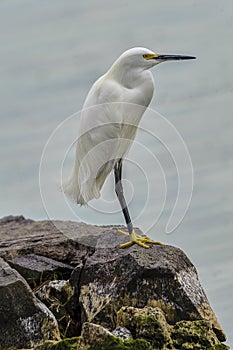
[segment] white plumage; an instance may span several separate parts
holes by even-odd
[[[71,179],[62,187],[65,193],[72,196],[77,202],[82,205],[94,198],[98,198],[102,187],[107,177],[114,167],[117,160],[124,157],[129,148],[136,133],[136,128],[146,108],[149,104],[152,98],[154,89],[154,82],[152,74],[147,69],[160,62],[145,59],[143,55],[153,55],[153,51],[143,48],[133,48],[123,53],[114,63],[109,70],[94,83],[87,96],[81,113],[81,117],[78,134],[75,163]]]
[[[86,204],[91,200],[100,196],[101,189],[109,173],[114,169],[115,181],[115,190],[121,206],[128,230],[128,234],[118,229],[118,232],[128,235],[131,241],[120,245],[121,248],[126,248],[133,244],[137,244],[145,249],[150,247],[144,243],[161,244],[152,240],[148,237],[139,235],[134,231],[133,226],[124,196],[121,180],[122,172],[122,160],[129,149],[134,138],[141,118],[152,98],[154,90],[154,82],[152,74],[148,69],[161,62],[169,60],[176,60],[191,59],[196,58],[191,56],[171,55],[159,55],[145,48],[133,48],[125,52],[118,58],[107,72],[95,82],[89,92],[83,107],[81,114],[76,151],[75,163],[71,179],[62,186],[65,193],[73,197],[78,204],[82,205]]]
[[[153,77],[149,69],[159,63],[170,60],[177,60],[192,59],[196,58],[192,56],[174,55],[164,55],[156,54],[151,50],[140,47],[126,50],[113,64],[107,72],[94,83],[88,94],[82,109],[77,142],[75,163],[71,179],[63,185],[64,192],[73,197],[80,205],[85,204],[92,199],[100,197],[100,192],[106,178],[111,171],[118,160],[124,157],[129,148],[135,136],[138,125],[143,114],[150,102],[152,98],[154,90],[154,82]]]

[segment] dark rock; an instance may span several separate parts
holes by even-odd
[[[53,315],[33,294],[30,288],[24,279],[20,276],[18,272],[12,269],[4,260],[0,258],[0,334],[2,335],[0,338],[0,349],[13,348],[32,348],[47,339],[54,339],[56,340],[60,338],[57,322]]]
[[[40,284],[47,280],[52,279],[69,279],[70,276],[73,269],[70,265],[59,262],[53,259],[42,256],[40,256],[33,254],[28,254],[23,256],[18,257],[8,260],[7,261],[11,267],[15,269],[24,277],[31,287],[35,287]]]
[[[82,309],[82,317],[83,321],[98,323],[107,328],[112,329],[116,328],[116,315],[122,305],[131,306],[141,308],[147,306],[158,307],[163,311],[168,322],[173,324],[181,320],[193,320],[204,319],[210,321],[220,341],[225,341],[225,336],[209,304],[206,296],[199,282],[196,269],[187,257],[180,249],[169,246],[152,246],[151,249],[142,249],[136,246],[133,246],[125,250],[115,247],[109,248],[109,240],[116,243],[116,234],[109,234],[109,235],[99,239],[97,248],[94,254],[88,258],[81,274],[80,283],[80,301]]]
[[[84,263],[80,263],[80,264],[76,266],[73,270],[70,278],[69,281],[71,285],[71,286],[76,287],[77,293],[78,295],[79,293],[77,280],[78,281],[80,280],[80,276],[84,266]]]
[[[0,220],[0,235],[1,239],[0,244],[0,256],[6,260],[8,260],[28,254],[34,254],[46,257],[75,266],[86,259],[89,255],[93,253],[98,237],[110,229],[107,227],[101,227],[84,224],[86,223],[55,221],[35,221],[26,219],[21,216],[9,216]]]

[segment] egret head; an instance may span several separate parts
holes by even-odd
[[[133,48],[126,51],[120,56],[116,62],[117,63],[123,65],[126,69],[127,67],[130,69],[134,68],[143,69],[141,70],[149,69],[158,64],[162,62],[174,60],[182,60],[193,59],[197,58],[193,56],[175,55],[169,55],[159,54],[152,51],[146,48],[140,47],[135,47],[137,48]]]

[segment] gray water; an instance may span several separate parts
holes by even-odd
[[[198,269],[200,279],[220,323],[228,336],[227,343],[233,345],[232,314],[233,277],[232,196],[233,163],[232,156],[232,97],[233,91],[232,78],[233,6],[231,1],[210,0],[199,2],[195,0],[160,1],[87,1],[83,2],[59,0],[55,1],[9,0],[0,2],[0,12],[1,130],[0,150],[1,156],[1,197],[0,210],[1,216],[12,214],[38,219],[45,219],[47,215],[40,196],[38,177],[41,155],[46,142],[53,131],[62,121],[79,110],[91,85],[125,49],[136,46],[144,46],[161,53],[171,53],[197,55],[198,60],[190,62],[165,63],[153,69],[156,85],[156,93],[150,105],[171,122],[182,136],[190,152],[194,171],[194,189],[190,207],[180,226],[170,235],[164,234],[164,228],[172,209],[177,188],[177,175],[169,162],[164,161],[163,167],[168,184],[168,192],[164,210],[159,220],[150,231],[151,236],[164,242],[178,246],[186,252]],[[163,194],[160,190],[162,186],[161,178],[152,167],[155,179],[151,191],[153,200],[145,209],[142,216],[136,218],[144,205],[146,188],[143,176],[128,162],[125,169],[125,177],[132,182],[126,191],[128,196],[134,195],[130,207],[135,223],[143,229],[159,214],[159,202]],[[122,215],[118,212],[111,216],[99,210],[73,208],[81,220],[96,224],[123,223]],[[52,161],[43,167],[43,179],[48,178],[46,191],[50,191],[57,178],[53,171],[62,149],[56,145],[53,150]],[[63,212],[55,195],[53,191],[48,195],[52,218],[70,219],[69,212]],[[147,145],[162,163],[166,157],[164,148],[157,140],[149,140]],[[136,153],[135,148],[129,153],[129,158],[137,156],[149,173],[151,164],[140,148]],[[110,201],[114,200],[113,181],[111,176],[104,189],[104,195]],[[71,154],[65,166],[65,173],[70,174],[73,160]],[[139,134],[138,139],[146,143],[147,137]]]

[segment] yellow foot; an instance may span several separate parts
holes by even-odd
[[[117,234],[118,233],[125,235],[130,236],[130,241],[120,245],[119,247],[122,248],[126,248],[131,246],[134,244],[136,244],[144,248],[148,249],[151,247],[148,245],[144,243],[149,243],[159,245],[164,245],[163,243],[151,240],[149,237],[145,236],[138,235],[134,230],[130,235],[126,232],[122,230],[117,230]]]

